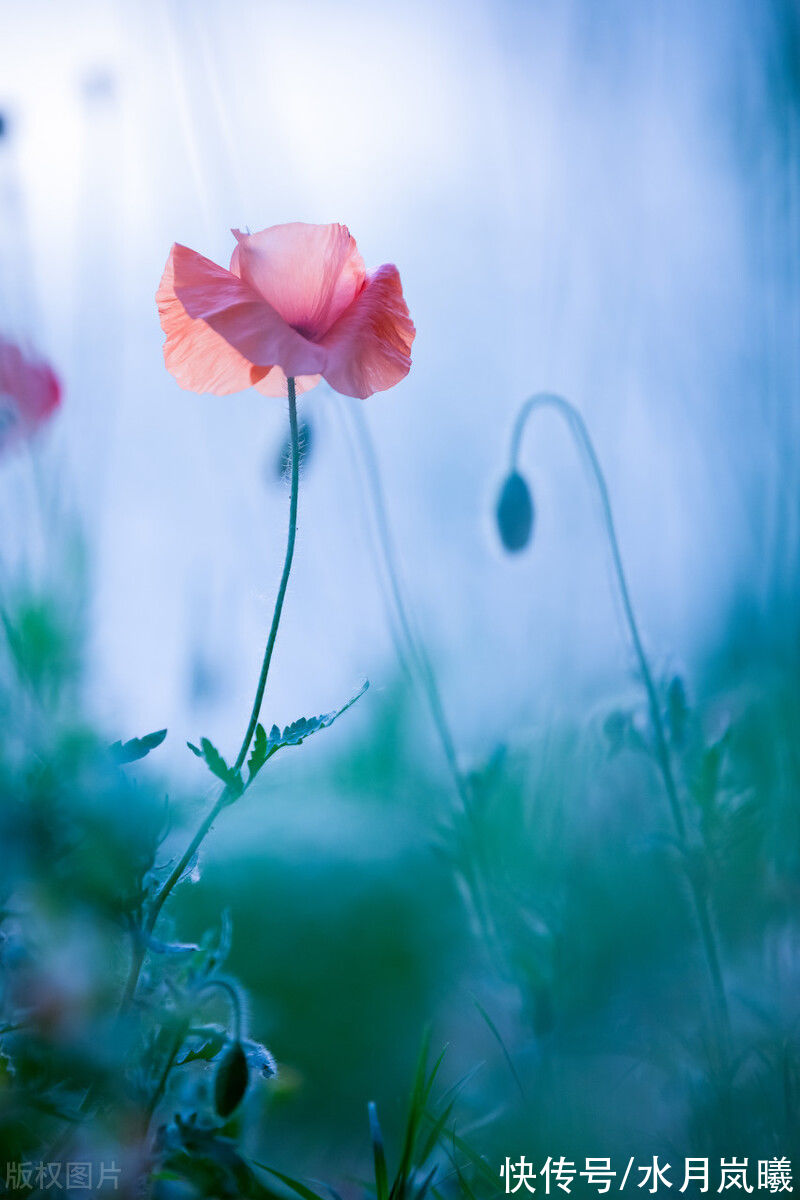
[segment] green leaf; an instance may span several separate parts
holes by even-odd
[[[486,1010],[473,995],[473,1001],[479,1013],[500,1047],[523,1102],[526,1100],[525,1091],[508,1049],[497,1027]]]
[[[195,1037],[198,1042],[197,1046],[188,1050],[182,1058],[176,1061],[176,1066],[181,1066],[196,1061],[213,1061],[227,1042],[227,1035],[223,1030],[212,1027],[207,1027],[190,1031],[190,1037]]]
[[[281,730],[275,724],[268,735],[261,724],[257,725],[253,746],[248,762],[248,786],[267,762],[281,747],[300,745],[308,737],[322,729],[329,727],[361,698],[370,685],[366,680],[361,689],[340,709],[311,718],[301,718]]]
[[[248,761],[248,782],[251,782],[266,762],[269,750],[269,740],[262,724],[258,722],[252,748]]]
[[[450,1135],[453,1147],[462,1153],[478,1175],[490,1190],[490,1194],[496,1194],[497,1182],[494,1170],[483,1156],[478,1153],[471,1145],[453,1131]]]
[[[206,738],[201,738],[201,745],[202,755],[210,771],[222,781],[227,784],[231,775],[231,770],[228,766],[223,757],[210,740]]]
[[[376,1104],[370,1100],[368,1108],[370,1131],[373,1149],[377,1200],[389,1200],[388,1174],[383,1139],[377,1114]]]
[[[253,1160],[259,1168],[270,1173],[280,1180],[289,1188],[305,1200],[322,1200],[320,1194],[316,1192],[301,1182],[277,1170],[255,1160]]]
[[[134,738],[126,742],[117,741],[110,746],[110,750],[113,757],[118,764],[126,764],[142,759],[165,740],[167,733],[167,728],[148,734],[141,738]]]
[[[434,1083],[436,1079],[446,1051],[443,1049],[430,1071],[426,1070],[430,1044],[430,1028],[424,1034],[418,1061],[407,1115],[403,1149],[400,1164],[391,1191],[392,1200],[397,1200],[406,1194],[408,1184],[414,1173],[415,1167],[422,1167],[427,1154],[418,1159],[419,1150],[418,1140]]]
[[[199,749],[192,744],[187,742],[188,747],[196,755],[202,758],[213,775],[223,783],[230,794],[231,801],[237,799],[243,793],[244,785],[240,772],[228,766],[224,758],[209,739],[203,737]]]

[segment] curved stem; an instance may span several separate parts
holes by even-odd
[[[204,982],[197,990],[198,996],[214,988],[224,991],[230,1002],[234,1020],[234,1041],[241,1041],[243,1020],[241,999],[236,989],[228,980],[221,978],[212,978]]]
[[[583,418],[576,408],[560,396],[549,393],[539,393],[528,400],[519,413],[512,436],[511,462],[516,467],[526,421],[535,409],[547,406],[557,409],[565,419],[581,450],[585,453],[591,467],[599,494],[604,523],[613,561],[615,573],[632,642],[645,688],[655,737],[658,760],[678,837],[682,844],[686,842],[686,827],[673,774],[656,690],[632,604],[623,565],[605,477]]]
[[[378,540],[382,553],[392,601],[407,650],[416,666],[427,697],[435,727],[460,800],[466,810],[469,806],[469,794],[466,781],[458,763],[455,745],[431,663],[425,647],[415,632],[402,595],[393,542],[389,525],[375,450],[360,406],[348,406],[348,411],[357,434],[373,508]]]
[[[490,949],[495,950],[499,943],[487,894],[484,840],[480,837],[468,779],[459,765],[455,742],[430,658],[423,642],[417,633],[404,599],[375,448],[361,406],[355,404],[344,407],[359,444],[353,450],[356,461],[363,469],[366,496],[371,505],[375,527],[375,542],[383,563],[385,580],[381,576],[385,592],[388,580],[387,608],[395,613],[400,635],[389,618],[397,652],[413,681],[415,672],[427,700],[431,715],[463,814],[474,832],[477,857],[476,869],[472,873],[462,869],[462,877],[468,898],[468,907],[477,927],[482,930]],[[404,643],[409,666],[405,661],[401,643]]]
[[[685,862],[723,1034],[723,1043],[727,1047],[730,1036],[730,1020],[718,949],[705,892],[690,867],[688,834],[674,775],[657,692],[633,607],[621,556],[606,480],[584,420],[577,408],[557,394],[542,392],[530,397],[520,409],[512,431],[510,450],[511,469],[516,469],[527,420],[538,408],[551,407],[561,414],[578,446],[589,463],[599,495],[604,524],[626,620],[646,693],[655,742],[656,755],[678,840]]]
[[[278,630],[295,548],[299,482],[299,445],[295,379],[288,377],[288,395],[291,451],[291,487],[288,538],[283,568],[255,697],[246,731],[233,768],[237,772],[241,769],[248,752],[257,725]],[[220,812],[231,801],[229,788],[225,787],[198,828],[186,849],[152,902],[143,929],[136,938],[129,975],[120,1005],[121,1013],[128,1008],[134,997],[148,942],[164,904],[207,835]]]
[[[146,1108],[144,1116],[144,1132],[146,1137],[156,1109],[165,1092],[169,1077],[190,1027],[189,1017],[185,1012],[177,1026],[169,1054],[165,1062],[155,1090]],[[234,1034],[235,1041],[241,1041],[243,1020],[241,1000],[236,990],[228,980],[221,978],[212,978],[204,982],[197,990],[195,994],[198,1000],[206,992],[214,988],[224,991],[230,1001],[233,1014]]]

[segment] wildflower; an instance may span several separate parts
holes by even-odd
[[[363,399],[400,381],[410,370],[410,350],[415,332],[403,295],[397,267],[387,264],[368,274],[355,242],[346,226],[291,223],[248,234],[233,229],[236,240],[229,271],[181,244],[173,244],[156,297],[165,338],[164,363],[182,387],[193,391],[225,395],[253,386],[267,396],[287,395],[287,377],[295,377],[298,394],[316,385],[322,377],[338,392]]]
[[[25,357],[17,345],[0,337],[0,454],[15,443],[34,434],[59,405],[61,397],[61,385],[56,375],[45,362]]]

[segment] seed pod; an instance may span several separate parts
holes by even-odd
[[[500,537],[505,549],[511,553],[519,552],[529,543],[534,521],[534,507],[529,487],[524,478],[516,471],[512,471],[505,480],[498,499],[496,514],[497,524]]]
[[[247,1059],[241,1042],[237,1040],[230,1045],[219,1063],[214,1084],[214,1103],[217,1114],[224,1119],[229,1118],[242,1101],[247,1090],[249,1073]]]

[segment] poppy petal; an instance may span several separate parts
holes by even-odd
[[[265,368],[280,365],[287,375],[318,374],[324,363],[324,351],[292,328],[273,307],[242,279],[186,247],[176,244],[173,250],[175,294],[190,317],[202,320],[221,336],[254,366]]]
[[[33,435],[58,407],[61,399],[61,383],[46,361],[26,357],[18,345],[0,337],[0,452],[5,451],[24,437]]]
[[[364,287],[366,276],[363,260],[348,229],[340,224],[316,225],[296,222],[272,227],[254,234],[245,234],[233,229],[237,242],[231,260],[231,271],[257,291],[290,325],[312,340],[321,338],[350,305]]]
[[[369,277],[366,285],[357,298],[321,340],[329,355],[322,374],[332,387],[343,394],[363,399],[378,391],[388,389],[407,375],[411,365],[410,352],[415,332],[403,295],[399,274],[395,266],[387,264],[379,268]]]
[[[219,334],[203,321],[190,316],[175,291],[175,245],[171,250],[156,296],[162,329],[166,336],[164,347],[164,358],[166,366],[182,388],[200,393],[226,395],[249,388],[266,374],[267,369],[254,366]]]
[[[264,395],[272,397],[288,397],[287,379],[286,375],[280,367],[275,366],[255,385],[257,390]],[[295,377],[295,391],[298,396],[310,390],[318,384],[323,376],[319,374]]]
[[[19,346],[12,342],[0,338],[0,396],[10,397],[16,407],[20,421],[29,429],[33,429],[49,417],[58,406],[61,398],[61,385],[57,376],[46,362],[24,356]]]

